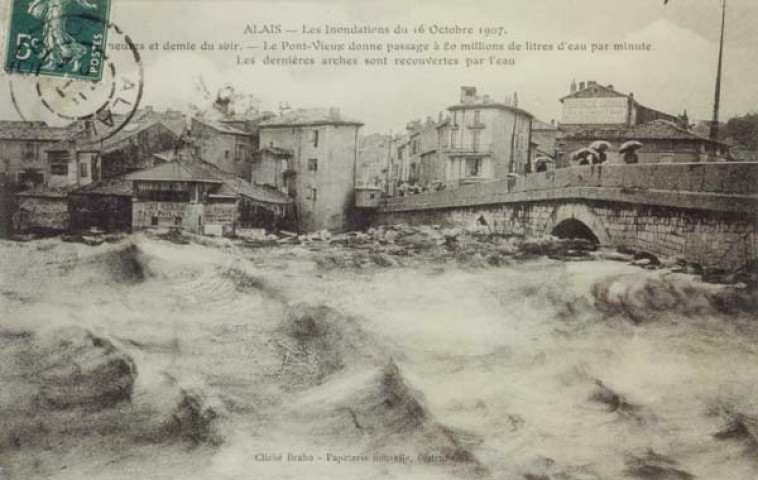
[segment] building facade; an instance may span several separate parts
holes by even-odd
[[[77,130],[70,128],[51,127],[43,122],[0,121],[0,169],[5,183],[23,189],[45,184],[51,173],[47,164],[47,151]]]
[[[199,155],[224,171],[242,177],[249,176],[248,164],[256,147],[253,134],[236,126],[226,124],[220,121],[207,120],[199,117],[195,117],[191,119],[190,135]]]
[[[342,117],[338,109],[327,109],[299,110],[290,111],[281,116],[261,123],[259,127],[260,148],[252,160],[250,168],[250,181],[255,184],[270,185],[294,198],[298,231],[307,232],[322,230],[343,231],[351,228],[354,223],[354,191],[358,160],[359,130],[363,123]]]
[[[649,123],[621,128],[586,129],[565,133],[562,138],[561,162],[565,166],[572,166],[577,162],[571,160],[570,153],[587,147],[595,141],[601,140],[609,143],[610,147],[606,153],[607,157],[606,162],[612,164],[625,163],[624,153],[618,150],[625,142],[638,141],[642,146],[635,151],[635,163],[690,163],[705,162],[712,159],[712,152],[716,150],[718,159],[725,160],[728,154],[728,146],[719,142],[714,142],[707,138],[667,120],[656,120]]]
[[[613,85],[604,86],[595,81],[577,83],[572,81],[570,94],[560,99],[562,106],[561,130],[568,131],[579,129],[604,128],[616,128],[629,127],[646,123],[656,120],[666,120],[686,128],[686,116],[679,117],[646,107],[636,100],[633,93],[625,94],[616,91]]]
[[[523,175],[531,170],[530,159],[531,153],[531,128],[533,116],[525,110],[518,108],[516,100],[506,104],[492,101],[488,95],[478,96],[475,87],[462,87],[460,102],[448,108],[451,115],[448,146],[442,152],[446,158],[446,181],[448,185],[455,185],[505,179],[510,174]]]

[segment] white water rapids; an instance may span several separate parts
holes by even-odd
[[[9,413],[24,410],[7,392],[0,396],[3,433],[21,430],[29,441],[0,444],[0,478],[144,478],[231,479],[264,478],[497,478],[539,480],[646,478],[651,479],[750,479],[758,474],[758,320],[747,298],[693,277],[661,270],[648,271],[613,261],[565,262],[538,258],[497,268],[471,269],[445,263],[389,268],[319,269],[313,258],[323,254],[295,247],[256,251],[225,245],[181,245],[137,236],[133,249],[121,244],[90,247],[47,241],[1,244],[0,325],[2,331],[54,332],[61,325],[78,325],[112,341],[134,359],[138,373],[132,400],[108,412],[36,410],[14,423]],[[213,441],[194,443],[154,434],[155,425],[171,417],[174,404],[166,378],[183,388],[199,390],[219,405]],[[285,319],[299,315],[297,305],[313,305],[326,320],[294,329]]]

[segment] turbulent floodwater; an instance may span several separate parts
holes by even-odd
[[[5,389],[0,388],[0,478],[113,479],[381,478],[666,479],[746,479],[758,476],[758,327],[750,296],[664,270],[648,271],[613,261],[571,262],[538,259],[485,269],[442,263],[390,268],[325,269],[319,259],[332,252],[294,247],[253,250],[218,241],[212,245],[183,245],[137,236],[124,243],[91,247],[48,241],[0,244],[0,339]],[[96,412],[86,408],[49,409],[25,399],[21,375],[13,370],[26,361],[10,347],[25,332],[55,337],[60,328],[74,325],[107,339],[133,359],[138,373],[131,400]],[[213,415],[190,419],[190,428],[164,428],[177,418],[178,406],[189,391]]]

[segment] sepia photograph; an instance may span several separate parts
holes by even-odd
[[[754,0],[236,0],[2,0],[0,12],[0,480],[351,480],[355,479],[540,480],[746,480],[758,478],[758,49],[758,3]]]

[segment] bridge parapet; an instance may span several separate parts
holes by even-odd
[[[758,203],[758,162],[608,165],[581,166],[534,173],[521,177],[408,196],[386,199],[383,211],[420,210],[464,206],[574,198],[638,203],[656,205],[711,209],[729,211],[744,211],[755,208]]]

